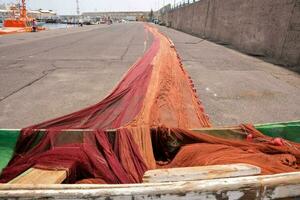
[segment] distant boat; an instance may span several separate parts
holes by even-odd
[[[27,13],[25,0],[22,0],[22,5],[20,9],[20,13],[19,16],[16,16],[15,13],[16,8],[14,7],[12,8],[13,12],[13,16],[12,18],[8,18],[3,20],[3,28],[0,29],[0,35],[3,34],[7,34],[23,32],[32,32],[33,30],[34,18],[31,18],[27,16]],[[46,29],[42,27],[37,24],[37,30],[43,30]]]

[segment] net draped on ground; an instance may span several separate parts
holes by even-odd
[[[141,183],[143,174],[147,170],[157,168],[182,167],[236,163],[249,163],[262,168],[262,174],[270,174],[297,171],[300,160],[300,145],[293,142],[289,145],[277,146],[272,143],[270,138],[260,133],[250,125],[241,125],[245,132],[261,140],[242,141],[223,139],[205,134],[194,133],[187,130],[192,128],[211,127],[210,122],[197,95],[192,81],[182,66],[181,61],[172,42],[155,28],[150,26],[145,26],[145,30],[153,35],[153,42],[143,57],[132,66],[112,92],[101,102],[92,106],[74,113],[36,125],[22,129],[15,151],[14,157],[3,171],[0,178],[0,182],[6,183],[32,167],[52,170],[63,169],[67,170],[68,176],[64,183],[98,183],[102,184],[131,183]],[[66,129],[80,129],[83,131],[71,132],[65,132]],[[40,132],[41,128],[47,131]]]

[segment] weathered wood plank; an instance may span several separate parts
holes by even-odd
[[[109,185],[18,185],[0,184],[0,198],[21,199],[40,198],[63,199],[109,199],[113,200],[120,199],[201,199],[227,199],[231,200],[236,199],[275,199],[300,197],[300,172],[299,172],[260,176],[254,176],[231,178],[218,179],[195,181],[187,181],[163,183],[156,183]]]
[[[67,175],[67,170],[45,170],[33,168],[31,168],[29,169],[17,177],[9,182],[8,184],[59,184],[63,182],[66,179]]]
[[[259,167],[247,164],[229,164],[227,165],[215,165],[195,167],[174,168],[166,169],[158,169],[146,171],[143,177],[143,182],[146,183],[172,182],[181,181],[191,181],[202,180],[222,178],[233,177],[248,176],[253,175],[257,175],[261,173],[261,169]]]

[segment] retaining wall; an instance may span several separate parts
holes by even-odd
[[[269,57],[278,63],[291,66],[300,65],[300,0],[200,0],[200,1],[175,9],[163,14],[162,18],[167,24],[173,28],[202,37],[225,44],[229,44],[238,49],[249,54]]]

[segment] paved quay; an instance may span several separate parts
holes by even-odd
[[[199,96],[202,101],[211,120],[215,126],[228,125],[236,125],[242,123],[257,123],[278,122],[292,120],[300,120],[300,75],[283,67],[271,64],[254,57],[247,55],[221,45],[216,44],[188,34],[164,27],[160,27],[161,31],[167,34],[173,41],[183,61],[185,68],[189,73],[193,80]],[[294,66],[293,70],[300,72],[300,66]]]
[[[76,111],[98,102],[106,96],[118,82],[133,63],[134,64],[139,57],[143,55],[145,38],[144,31],[144,27],[142,23],[117,24],[110,26],[105,25],[93,26],[86,26],[77,28],[53,30],[35,33],[18,34],[0,37],[0,128],[20,128],[24,127]],[[151,42],[149,36],[149,45]]]
[[[18,34],[0,37],[0,128],[20,128],[73,112],[98,102],[105,97],[118,82],[131,65],[143,54],[145,37],[143,23],[128,23],[124,24],[89,26],[77,28],[52,30],[36,33]],[[164,27],[158,27],[173,40],[187,70],[193,79],[199,95],[214,125],[230,125],[245,122],[258,123],[293,120],[300,119],[300,78],[299,74],[227,48],[175,30]],[[149,38],[147,47],[151,42],[151,38]]]

